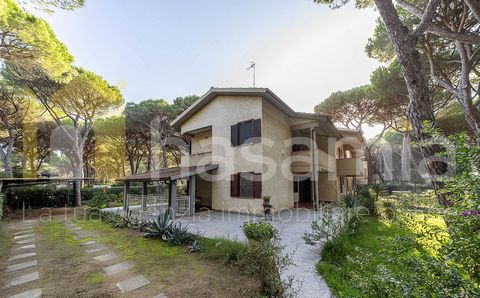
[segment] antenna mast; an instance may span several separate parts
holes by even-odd
[[[248,70],[253,69],[253,87],[255,87],[255,69],[256,65],[254,61],[252,61],[251,60],[250,65],[247,69]]]

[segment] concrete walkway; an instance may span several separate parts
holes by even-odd
[[[294,277],[294,287],[297,291],[298,297],[334,297],[323,278],[316,273],[315,266],[320,259],[319,248],[307,245],[302,238],[305,231],[310,231],[311,222],[321,216],[321,212],[317,212],[307,209],[288,209],[274,215],[272,224],[279,230],[282,244],[285,246],[286,253],[291,254],[293,265],[288,267],[282,274],[282,278]],[[188,222],[192,232],[197,232],[209,238],[219,237],[246,241],[241,229],[242,224],[246,221],[252,220],[253,218],[243,214],[223,213],[216,211],[205,213],[200,213],[193,217],[185,217],[181,219],[184,222]]]

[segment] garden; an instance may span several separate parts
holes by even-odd
[[[456,173],[453,177],[443,179],[445,186],[442,192],[449,200],[448,205],[439,204],[437,196],[434,191],[424,191],[419,193],[401,192],[390,194],[386,190],[386,185],[372,185],[359,189],[357,194],[344,196],[340,205],[327,207],[324,217],[312,223],[312,232],[306,232],[304,238],[308,244],[320,245],[321,259],[316,266],[318,272],[326,281],[337,297],[480,297],[480,230],[479,193],[480,177],[477,170],[480,150],[478,146],[467,144],[462,136],[449,137],[456,153]],[[439,134],[433,130],[433,135]]]

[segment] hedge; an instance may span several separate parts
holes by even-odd
[[[66,205],[72,205],[74,197],[73,190],[70,188],[57,188],[51,185],[42,185],[38,186],[18,187],[7,189],[6,193],[8,204],[14,209],[21,209],[24,202],[26,206],[34,208],[41,207],[62,207]]]
[[[3,219],[4,215],[4,208],[5,202],[6,198],[5,200],[5,195],[1,193],[0,194],[0,220]]]

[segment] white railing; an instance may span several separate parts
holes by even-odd
[[[181,197],[177,197],[176,202],[177,202],[176,215],[179,216],[186,215],[190,215],[190,197],[188,196],[179,196]]]
[[[131,211],[133,215],[134,215],[142,219],[147,217],[150,215],[154,215],[159,213],[168,209],[168,197],[163,196],[151,195],[141,195],[127,194],[127,209]]]
[[[133,215],[137,217],[142,219],[152,215],[155,215],[165,211],[169,208],[168,200],[168,196],[149,195],[145,195],[127,194],[127,210],[131,211]],[[190,196],[181,196],[176,199],[177,205],[176,212],[176,216],[181,216],[190,215]]]

